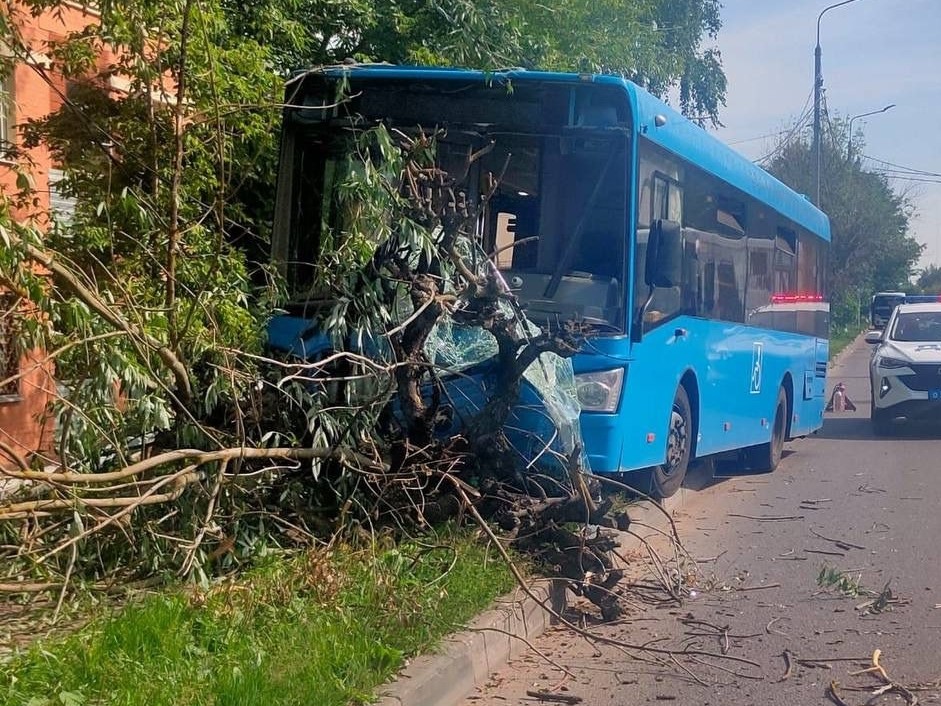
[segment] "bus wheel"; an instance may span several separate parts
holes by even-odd
[[[671,412],[668,431],[666,456],[665,463],[650,470],[650,496],[657,498],[671,497],[681,487],[686,475],[692,451],[693,433],[690,404],[685,388],[681,386],[677,389]]]
[[[765,473],[774,471],[781,461],[787,431],[788,409],[786,390],[781,386],[776,403],[770,442],[746,450],[748,467],[754,472]]]

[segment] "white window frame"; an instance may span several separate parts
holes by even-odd
[[[55,167],[51,167],[48,171],[47,176],[49,196],[49,215],[62,225],[68,225],[72,220],[74,216],[77,200],[73,197],[64,195],[58,190],[58,185],[64,178],[64,173],[62,169]]]
[[[13,71],[8,74],[0,77],[0,138],[2,142],[0,146],[0,163],[11,163],[15,161],[11,155],[15,142],[14,80]]]

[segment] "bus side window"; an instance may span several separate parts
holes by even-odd
[[[659,220],[671,221],[682,224],[683,202],[683,192],[682,187],[677,180],[668,177],[656,171],[652,178],[654,185],[652,207],[653,205],[652,222]],[[689,296],[687,291],[688,279],[682,285],[666,288],[656,288],[645,315],[645,322],[652,326],[674,317],[684,311]],[[688,255],[688,248],[684,248],[684,260]],[[688,270],[684,267],[684,273]]]
[[[683,224],[683,191],[679,182],[660,173],[655,173],[653,177],[654,188],[653,193],[651,222],[661,219]]]
[[[778,227],[775,242],[774,266],[775,272],[774,278],[775,294],[796,294],[796,234],[792,230],[782,227]]]
[[[668,220],[684,226],[684,181],[686,168],[677,158],[646,140],[642,139],[639,146],[640,154],[639,164],[637,218],[635,234],[634,258],[634,321],[638,317],[651,291],[644,279],[647,244],[651,228],[655,227],[657,221]],[[644,312],[644,325],[634,331],[639,336],[687,310],[696,296],[695,289],[689,291],[688,284],[696,275],[690,273],[684,261],[684,286],[668,288],[658,288],[653,291],[652,299]],[[684,250],[689,254],[688,243]]]
[[[716,266],[714,261],[709,261],[703,267],[703,280],[702,313],[708,317],[712,317],[715,307],[715,292]]]

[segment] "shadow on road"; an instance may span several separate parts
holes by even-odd
[[[836,440],[858,440],[881,441],[895,439],[928,440],[941,440],[941,423],[902,423],[894,426],[890,434],[885,436],[878,436],[874,433],[870,420],[866,418],[852,417],[854,418],[827,418],[821,430],[816,434],[816,438]]]
[[[746,477],[754,477],[758,478],[768,475],[767,473],[748,470],[739,463],[731,460],[719,461],[712,459],[707,459],[697,463],[691,467],[683,484],[685,490],[700,491],[735,478]],[[790,449],[784,449],[782,456],[782,461],[796,452]]]

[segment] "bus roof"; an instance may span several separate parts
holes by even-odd
[[[634,129],[665,149],[687,159],[697,166],[766,204],[784,216],[829,242],[830,232],[828,217],[813,205],[809,199],[793,190],[657,98],[635,84],[618,76],[560,73],[512,69],[490,72],[463,69],[390,65],[386,64],[351,64],[299,73],[292,81],[296,81],[312,73],[323,73],[338,77],[344,75],[373,78],[451,80],[492,82],[515,81],[540,81],[615,85],[625,89],[635,117]],[[657,115],[666,118],[665,124],[657,125]]]

